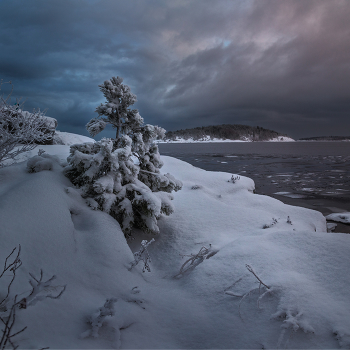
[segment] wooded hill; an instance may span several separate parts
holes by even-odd
[[[217,125],[201,127],[198,127],[190,129],[183,129],[175,131],[170,131],[166,132],[165,140],[174,140],[177,138],[198,140],[210,138],[211,139],[217,138],[218,139],[240,140],[261,141],[267,141],[275,138],[281,136],[288,137],[287,135],[279,133],[275,131],[267,129],[257,126],[258,127],[253,127],[245,125],[236,125],[225,124],[221,125]]]

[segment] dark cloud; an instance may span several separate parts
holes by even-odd
[[[346,0],[293,0],[221,1],[199,0],[194,1],[134,0],[60,0],[0,1],[0,78],[14,81],[15,95],[27,98],[26,106],[30,109],[35,107],[48,108],[47,114],[58,119],[60,130],[87,134],[83,126],[95,115],[94,110],[103,99],[98,87],[105,79],[119,75],[138,97],[137,107],[147,123],[156,124],[171,129],[226,123],[238,123],[263,126],[287,133],[294,137],[325,135],[348,135],[350,124],[350,52],[348,45],[350,34],[350,3]]]

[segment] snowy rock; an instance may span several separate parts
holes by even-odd
[[[342,223],[349,224],[350,224],[350,212],[343,212],[341,213],[333,213],[326,216],[326,219],[329,220]]]
[[[327,221],[327,232],[333,232],[337,226],[337,224],[333,223],[328,223]]]

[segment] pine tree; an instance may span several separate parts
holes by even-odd
[[[66,169],[66,174],[75,185],[81,188],[82,195],[93,208],[102,210],[113,216],[120,224],[122,229],[126,236],[130,236],[133,227],[138,227],[149,233],[159,233],[157,222],[162,213],[169,215],[174,211],[171,192],[180,190],[183,184],[170,174],[161,175],[160,170],[163,164],[157,146],[154,141],[159,137],[164,137],[165,130],[157,126],[143,125],[143,119],[137,110],[128,108],[136,102],[136,97],[127,85],[122,84],[123,79],[119,77],[114,77],[99,86],[106,99],[105,103],[100,105],[96,110],[98,117],[91,120],[86,126],[91,135],[95,136],[109,124],[116,128],[116,139],[103,139],[99,142],[72,145],[68,159],[69,165]]]

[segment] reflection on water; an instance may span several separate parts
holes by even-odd
[[[160,144],[159,148],[162,155],[169,155],[185,161],[200,168],[211,171],[223,171],[250,177],[255,181],[257,193],[269,195],[289,204],[302,206],[320,211],[325,215],[335,212],[350,211],[350,142],[309,142],[275,143],[258,142],[254,143],[243,143],[200,144]],[[338,230],[350,232],[350,227],[340,225]]]

